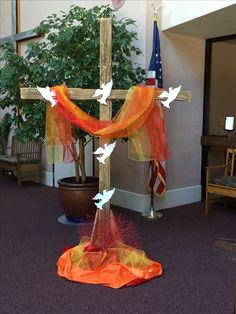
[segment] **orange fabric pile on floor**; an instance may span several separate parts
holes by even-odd
[[[160,263],[149,260],[143,251],[133,248],[124,244],[120,243],[115,247],[111,247],[104,250],[94,249],[94,251],[86,250],[86,247],[90,245],[89,239],[82,238],[80,244],[68,250],[62,254],[57,263],[58,269],[58,275],[66,278],[72,281],[91,284],[102,284],[114,288],[119,288],[126,286],[136,285],[161,275],[163,271]]]
[[[160,263],[153,261],[146,257],[144,252],[135,248],[124,244],[122,240],[122,231],[124,231],[114,215],[111,209],[106,209],[102,210],[97,210],[92,232],[90,237],[82,237],[80,243],[76,246],[64,252],[60,257],[57,263],[59,276],[64,277],[72,281],[91,284],[102,284],[114,288],[119,288],[126,286],[136,285],[161,275],[163,271]]]

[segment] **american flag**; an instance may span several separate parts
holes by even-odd
[[[157,21],[155,18],[153,28],[153,47],[152,54],[148,71],[147,80],[149,85],[155,86],[161,88],[163,87],[162,70],[162,66],[160,50],[160,42],[158,28]]]
[[[162,64],[161,60],[160,45],[160,41],[158,27],[157,19],[154,19],[153,32],[153,49],[147,76],[147,85],[149,85],[161,88],[163,87]],[[162,196],[164,194],[166,186],[166,182],[165,163],[158,162],[154,161],[151,161],[149,166],[150,174],[148,186],[151,191],[158,196]]]

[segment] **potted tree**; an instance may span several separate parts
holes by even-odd
[[[128,18],[118,20],[113,10],[108,6],[96,6],[90,9],[86,9],[78,6],[71,6],[68,13],[62,12],[61,16],[54,14],[50,16],[45,20],[36,28],[36,32],[44,35],[46,40],[39,42],[35,42],[30,44],[24,58],[21,57],[22,65],[24,69],[24,75],[19,78],[20,85],[29,86],[41,86],[41,87],[65,84],[70,87],[95,88],[99,88],[99,20],[103,17],[112,17],[113,23],[112,33],[113,43],[112,49],[113,59],[112,74],[113,72],[113,88],[120,89],[126,89],[143,81],[145,72],[140,66],[132,63],[132,56],[141,54],[140,49],[136,47],[134,43],[137,38],[137,33],[129,28],[135,25],[135,21]],[[39,101],[32,108],[32,102],[28,101],[22,107],[23,120],[21,128],[17,129],[17,136],[21,138],[38,137],[44,138],[45,104]],[[87,135],[83,130],[76,128],[74,133],[76,134],[76,143],[78,140],[79,152],[75,161],[75,170],[76,176],[72,178],[66,178],[58,182],[60,187],[65,190],[65,185],[69,185],[75,191],[77,185],[85,189],[85,185],[93,185],[94,179],[86,176],[85,167],[85,159],[84,148],[88,141]],[[77,103],[84,110],[91,115],[95,117],[99,117],[99,107],[96,100],[91,101],[86,101],[86,105],[80,102]],[[76,213],[73,209],[67,216],[75,218],[85,217],[88,213],[88,210]],[[118,101],[113,103],[113,115],[117,112],[121,105]],[[65,197],[60,196],[68,209],[68,192]],[[70,197],[76,200],[76,209],[78,209],[78,195]],[[98,180],[95,180],[96,184],[96,189],[98,189]],[[89,197],[90,203],[92,198],[90,192]],[[92,197],[95,194],[93,187]],[[84,190],[81,195],[85,196]],[[83,203],[82,207],[86,208]]]

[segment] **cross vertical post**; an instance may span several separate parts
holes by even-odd
[[[108,83],[112,78],[112,18],[101,18],[100,23],[100,88],[104,84]],[[110,201],[104,204],[102,211],[98,209],[96,213],[90,240],[90,244],[99,246],[103,244],[102,237],[99,242],[97,238],[99,232],[100,234],[103,230],[104,226],[104,217],[109,218],[111,213],[110,208]],[[103,194],[103,190],[110,190],[110,157],[108,157],[105,164],[99,163],[99,192]],[[107,121],[111,120],[112,114],[112,100],[107,100],[107,105],[100,104],[100,112],[99,116],[100,120],[104,120]],[[99,146],[102,147],[106,144],[105,143],[109,144],[111,140],[107,139],[99,138]]]
[[[112,76],[112,22],[111,18],[102,18],[100,22],[100,86],[107,83],[111,80]],[[106,164],[99,163],[99,188],[101,194],[104,189],[109,190],[110,188],[110,157],[106,159]],[[107,120],[105,121],[111,120],[112,114],[112,101],[107,99],[107,105],[100,104],[100,120]],[[105,143],[109,143],[109,140],[100,138],[99,142],[99,146],[104,146]],[[109,202],[104,205],[104,210],[109,210],[110,203]]]

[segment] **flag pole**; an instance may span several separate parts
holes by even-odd
[[[162,217],[163,215],[164,214],[160,212],[154,209],[154,182],[149,186],[150,188],[150,204],[149,211],[142,214],[143,217],[149,220],[156,220]],[[153,32],[153,48],[152,57],[150,63],[149,70],[154,70],[151,64],[153,65],[154,60],[153,58],[153,54],[157,54],[156,53],[155,49],[157,48],[156,46],[156,42],[154,38],[154,29]],[[151,176],[153,174],[156,166],[154,160],[151,160],[150,163]],[[154,21],[156,20],[157,23],[157,12],[161,5],[160,5],[157,7],[156,7],[151,3],[154,9]],[[161,80],[158,84],[158,87],[162,87],[162,77]],[[156,79],[154,84],[152,80],[151,86],[152,85],[157,86],[157,82]],[[156,77],[157,73],[155,72],[155,79]],[[152,75],[148,77],[150,78],[150,77],[154,78]],[[155,60],[155,64],[156,62],[158,60]],[[160,65],[159,65],[160,67],[162,66]]]
[[[152,220],[156,220],[162,217],[163,215],[164,214],[160,212],[156,210],[155,211],[154,202],[154,185],[151,186],[150,195],[150,204],[149,211],[147,213],[143,213],[142,215],[145,219]],[[154,164],[154,160],[152,160],[151,163],[151,168],[152,170],[155,165]]]

